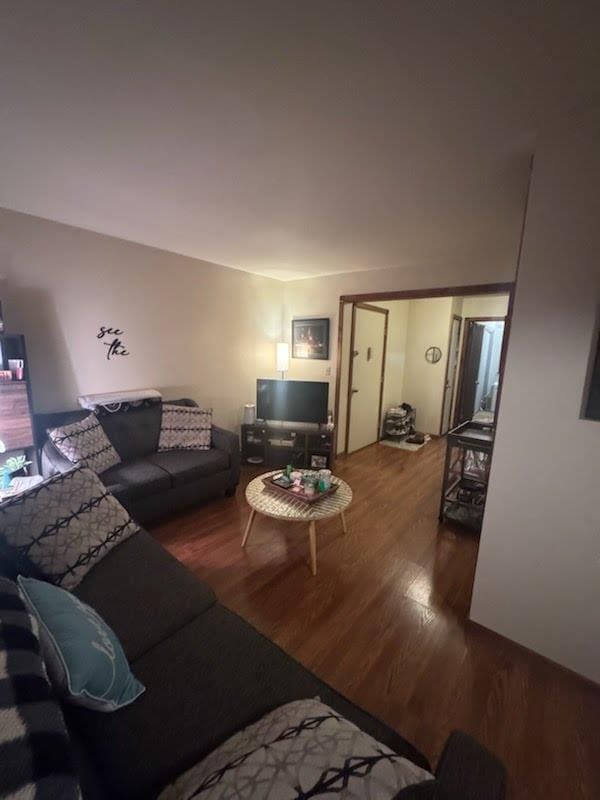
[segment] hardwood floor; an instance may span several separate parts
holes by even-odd
[[[347,511],[348,535],[344,536],[338,518],[317,525],[319,570],[316,579],[310,576],[307,526],[284,523],[258,516],[246,550],[239,545],[249,511],[243,491],[246,482],[260,471],[247,469],[235,498],[222,498],[150,528],[167,549],[213,587],[222,601],[325,680],[408,738],[435,763],[448,734],[457,727],[474,734],[503,760],[509,772],[509,797],[513,800],[598,800],[600,796],[600,688],[467,620],[478,547],[477,536],[437,523],[444,443],[440,439],[413,453],[375,445],[338,462],[335,471],[353,487],[354,501]]]

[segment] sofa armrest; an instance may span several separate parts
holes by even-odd
[[[212,424],[212,446],[229,454],[231,472],[230,488],[236,486],[239,481],[241,457],[239,436],[235,433]]]
[[[240,445],[238,435],[232,432],[217,426],[213,424],[211,432],[212,442],[213,446],[231,455],[240,454]]]
[[[462,731],[454,731],[448,738],[436,769],[439,800],[498,800],[504,800],[506,789],[506,770],[501,762],[475,739]]]
[[[41,453],[41,472],[43,477],[47,478],[57,474],[66,472],[74,468],[74,464],[61,454],[49,439],[44,444]]]

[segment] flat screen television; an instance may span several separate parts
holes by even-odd
[[[329,384],[325,382],[285,380],[257,379],[257,418],[265,420],[313,423],[323,423],[327,421]]]

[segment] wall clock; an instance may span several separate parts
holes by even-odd
[[[430,363],[434,364],[440,361],[442,356],[442,352],[440,348],[435,346],[432,346],[427,349],[425,353],[425,360]]]

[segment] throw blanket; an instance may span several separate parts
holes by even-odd
[[[40,651],[37,623],[28,613],[15,583],[0,577],[0,796],[14,800],[46,799],[77,800],[81,798],[77,777],[71,754],[69,739],[60,706],[50,686]]]
[[[101,408],[109,412],[114,412],[123,410],[123,406],[129,406],[151,402],[159,402],[162,398],[161,393],[154,389],[142,389],[140,390],[129,390],[107,393],[83,395],[78,397],[78,402],[81,407],[93,411]]]

